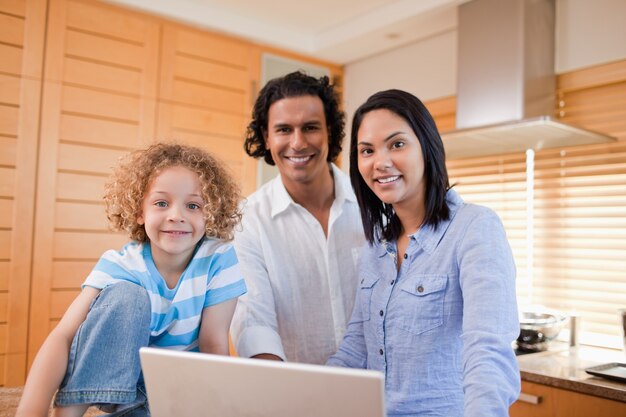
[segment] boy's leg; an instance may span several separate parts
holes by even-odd
[[[148,345],[150,333],[151,308],[147,291],[140,286],[122,281],[103,289],[95,299],[85,320],[78,329],[71,346],[67,372],[55,399],[55,406],[63,407],[81,404],[126,404],[135,402],[137,394],[137,385],[140,374],[139,348]]]
[[[150,411],[149,411],[145,386],[143,383],[138,384],[137,397],[134,403],[130,405],[119,405],[116,410],[112,413],[101,417],[150,417]]]

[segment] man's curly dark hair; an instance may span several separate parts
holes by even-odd
[[[276,165],[269,150],[266,149],[264,135],[268,130],[269,109],[272,104],[282,99],[309,95],[319,97],[323,103],[326,122],[329,135],[329,143],[328,162],[335,162],[342,149],[342,142],[345,135],[344,129],[345,125],[344,114],[339,107],[339,100],[327,76],[318,79],[297,70],[282,77],[271,79],[261,90],[253,108],[252,119],[247,128],[244,148],[247,154],[255,158],[263,157],[269,165]]]

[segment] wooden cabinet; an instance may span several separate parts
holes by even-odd
[[[13,0],[0,2],[0,385],[15,385],[24,381],[28,332],[28,311],[30,291],[32,240],[34,220],[35,195],[41,91],[41,83],[44,51],[46,0]]]
[[[163,139],[174,139],[204,148],[216,155],[226,162],[241,185],[245,196],[254,190],[256,174],[253,164],[243,151],[243,139],[256,91],[252,90],[259,75],[259,49],[241,41],[166,22],[163,26],[162,38],[157,126],[157,137]]]
[[[510,407],[510,417],[595,417],[626,416],[626,403],[611,400],[539,384],[522,381],[522,393],[519,400]]]
[[[42,342],[78,292],[84,277],[105,249],[122,247],[126,240],[125,236],[108,232],[102,199],[104,181],[117,158],[129,150],[142,146],[153,140],[155,130],[159,41],[159,25],[158,20],[99,3],[76,0],[50,0],[49,4],[40,132],[33,259],[33,282],[30,315],[28,356],[30,364]]]

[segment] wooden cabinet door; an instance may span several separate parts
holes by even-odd
[[[26,370],[28,319],[31,265],[32,237],[34,220],[35,178],[37,158],[37,142],[45,30],[46,0],[12,0],[0,2],[0,386],[11,386],[23,383]]]
[[[517,402],[512,405],[510,409],[510,417],[551,417],[555,416],[554,411],[554,399],[552,393],[552,388],[547,386],[522,381],[522,386],[520,398]]]
[[[249,44],[229,38],[165,22],[163,29],[160,87],[157,124],[157,135],[159,139],[175,140],[204,148],[227,163],[246,194],[254,190],[256,175],[254,162],[243,151],[244,132],[251,113],[255,81],[258,77],[259,55],[255,48]]]
[[[578,393],[557,388],[553,388],[554,408],[558,417],[593,417],[626,416],[626,403],[588,395]]]
[[[118,157],[132,149],[143,146],[153,140],[155,128],[159,31],[158,20],[98,2],[78,0],[50,0],[49,9],[37,184],[31,307],[30,311],[29,364],[46,336],[79,291],[80,285],[99,257],[107,249],[119,249],[127,240],[126,236],[108,232],[102,199],[104,183]]]
[[[595,417],[626,416],[626,403],[611,400],[538,384],[522,381],[522,394],[519,400],[510,407],[510,417]]]

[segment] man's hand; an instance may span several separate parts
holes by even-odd
[[[266,353],[262,353],[264,354],[260,354],[252,356],[252,358],[256,359],[273,360],[277,361],[281,361],[283,360],[279,357],[275,355]]]

